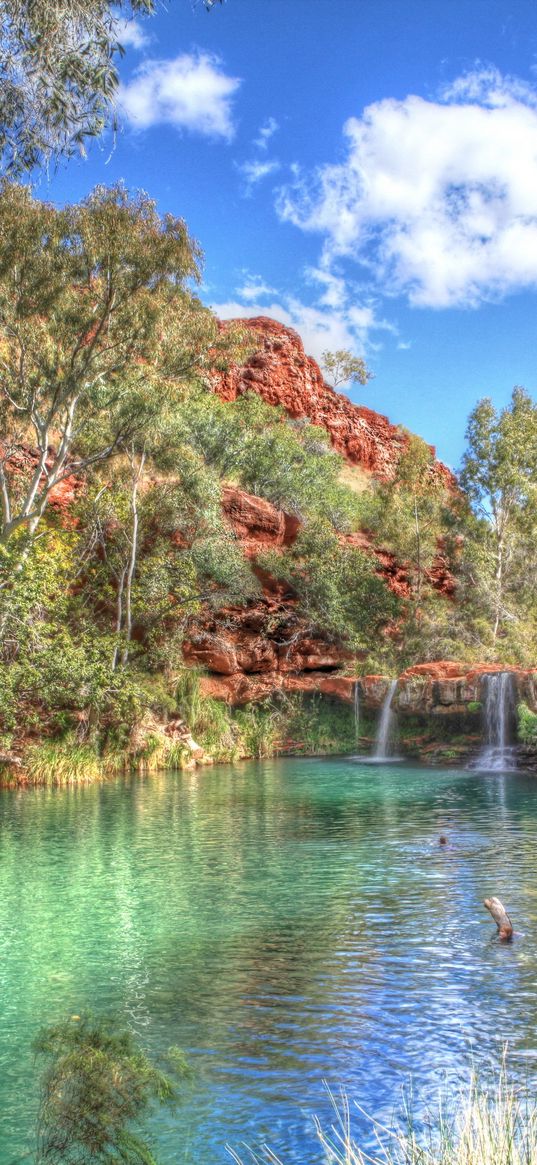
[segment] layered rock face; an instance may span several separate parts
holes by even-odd
[[[299,335],[293,330],[267,317],[234,321],[250,329],[255,339],[259,339],[259,348],[243,365],[232,367],[229,372],[214,377],[214,389],[222,399],[232,401],[248,391],[257,393],[269,404],[282,406],[290,417],[307,418],[311,423],[322,426],[328,431],[333,445],[347,460],[382,478],[391,478],[405,443],[404,434],[385,417],[368,408],[353,404],[350,400],[327,385],[315,360],[306,355]]]
[[[281,690],[319,690],[352,702],[356,681],[341,674],[342,666],[349,661],[348,653],[314,633],[298,615],[295,596],[255,566],[257,554],[268,548],[282,550],[292,544],[299,530],[299,520],[274,508],[270,503],[227,485],[223,491],[223,510],[263,586],[263,595],[245,608],[230,608],[192,622],[184,653],[188,663],[202,665],[210,674],[201,682],[206,693],[238,705]],[[255,392],[270,405],[282,407],[291,418],[304,418],[327,429],[334,448],[351,463],[384,480],[392,478],[406,442],[404,434],[385,417],[353,402],[327,385],[316,362],[306,355],[300,337],[291,329],[264,316],[236,322],[249,329],[258,347],[245,363],[213,376],[213,388],[223,400],[233,401],[247,392]],[[376,558],[377,568],[391,589],[401,598],[407,598],[411,591],[406,571],[385,548],[375,546],[366,531],[349,535],[348,543]],[[429,581],[431,585],[447,596],[453,595],[454,581],[440,553]],[[385,687],[382,677],[369,677],[367,691],[377,691],[379,704]],[[437,470],[450,485],[454,482],[449,470],[437,462]]]
[[[296,596],[286,584],[272,577],[256,563],[257,556],[267,549],[283,550],[292,545],[300,529],[300,520],[274,507],[270,502],[227,484],[222,491],[223,511],[261,583],[261,595],[244,606],[229,606],[192,620],[183,650],[186,662],[205,668],[211,674],[202,680],[202,688],[206,693],[234,704],[242,704],[259,699],[276,691],[322,691],[349,701],[353,700],[354,680],[338,673],[352,658],[351,654],[314,631],[298,612]],[[387,551],[374,547],[366,534],[351,534],[347,539],[350,544],[375,557],[378,571],[396,594],[405,597],[409,590],[408,579],[404,570]]]
[[[484,697],[484,677],[491,674],[508,672],[512,674],[517,702],[524,701],[533,711],[537,711],[537,669],[525,669],[513,666],[489,663],[470,664],[454,661],[436,661],[413,666],[400,675],[393,703],[394,709],[404,716],[443,717],[477,714]],[[375,711],[381,707],[391,683],[390,677],[380,676],[363,676],[359,681],[361,694],[364,705],[368,710]]]
[[[327,690],[337,677],[330,675],[351,658],[349,654],[315,633],[298,612],[296,597],[288,587],[257,567],[255,561],[257,555],[269,548],[281,550],[293,543],[300,526],[299,521],[262,499],[231,486],[225,486],[222,498],[224,514],[238,538],[244,552],[252,561],[261,584],[261,595],[244,606],[229,606],[191,621],[188,639],[183,646],[185,661],[203,667],[211,674],[202,680],[202,691],[233,704],[243,704],[281,690]]]
[[[537,711],[537,669],[525,669],[506,665],[486,663],[470,664],[448,661],[438,661],[431,663],[416,665],[403,673],[399,679],[396,701],[396,706],[402,713],[440,716],[466,714],[469,706],[481,703],[484,696],[483,677],[495,673],[512,673],[517,702],[524,701],[532,710]]]

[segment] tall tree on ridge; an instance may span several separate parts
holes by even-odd
[[[462,462],[461,482],[480,521],[476,533],[476,568],[474,578],[481,595],[483,606],[489,611],[492,628],[492,645],[494,650],[501,634],[518,618],[525,603],[533,594],[537,554],[534,549],[537,543],[537,405],[522,387],[513,390],[510,406],[497,411],[489,398],[480,400],[470,415],[466,433],[468,447]]]

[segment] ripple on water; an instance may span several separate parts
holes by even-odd
[[[496,1058],[508,1036],[513,1068],[525,1078],[534,1071],[537,981],[532,939],[537,921],[534,857],[537,834],[537,786],[524,776],[361,765],[358,760],[265,762],[203,773],[119,782],[97,788],[0,794],[0,1165],[7,1165],[27,1151],[35,1103],[30,1045],[38,1024],[89,1008],[122,1016],[156,1056],[174,1042],[187,1050],[195,1074],[183,1106],[152,1125],[162,1165],[182,1161],[227,1162],[225,1144],[270,1142],[289,1164],[316,1160],[310,1141],[310,1112],[329,1113],[323,1081],[343,1087],[368,1110],[389,1120],[404,1084],[413,1076],[418,1105],[435,1097],[439,1080],[465,1078],[472,1056]],[[505,899],[518,931],[514,944],[500,945],[481,901],[492,892]],[[490,1024],[491,1011],[503,1017],[501,1025]]]

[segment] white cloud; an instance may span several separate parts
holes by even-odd
[[[347,297],[347,287],[343,277],[321,267],[307,268],[306,273],[306,277],[312,282],[320,284],[324,289],[319,299],[319,303],[327,307],[337,309],[343,306]]]
[[[503,74],[493,66],[480,66],[462,75],[441,89],[440,96],[443,101],[467,102],[476,103],[491,108],[505,107],[514,101],[537,107],[537,94],[532,85],[519,78]]]
[[[237,299],[210,305],[219,318],[225,319],[264,316],[274,319],[294,329],[300,334],[307,354],[320,361],[323,350],[348,349],[356,354],[364,355],[366,347],[373,349],[377,346],[371,341],[371,334],[376,331],[396,331],[386,320],[376,318],[374,306],[349,303],[336,309],[325,306],[320,302],[312,305],[306,304],[294,295],[281,294],[269,302],[259,302],[265,298],[261,291],[256,301],[248,288],[246,297],[243,289],[237,292]],[[275,290],[267,288],[268,292]]]
[[[258,149],[265,150],[268,148],[268,142],[278,130],[280,128],[278,123],[275,118],[269,117],[266,121],[260,128],[258,132],[258,136],[253,143]]]
[[[248,303],[257,299],[266,297],[277,293],[274,288],[265,283],[261,276],[257,275],[249,275],[244,271],[245,283],[236,289],[236,294],[244,301]]]
[[[480,68],[457,79],[443,91],[437,102],[410,95],[405,100],[385,99],[366,108],[361,118],[351,118],[344,126],[348,154],[342,163],[321,165],[313,177],[297,174],[294,183],[281,192],[278,205],[280,216],[305,230],[319,232],[326,237],[321,269],[326,273],[336,257],[349,256],[365,265],[388,293],[405,293],[412,304],[439,308],[475,304],[518,289],[537,286],[537,92],[517,78],[504,77],[494,68]],[[327,285],[327,294],[337,295],[337,287]]]
[[[125,48],[130,47],[136,50],[140,50],[149,44],[150,39],[146,31],[137,20],[132,19],[125,21],[119,21],[117,25],[117,36],[120,43]]]
[[[135,129],[146,129],[159,124],[169,124],[180,130],[186,130],[214,138],[230,140],[235,135],[232,113],[232,99],[241,81],[224,73],[218,58],[202,51],[191,54],[184,54],[170,60],[148,60],[137,69],[132,79],[120,87],[119,100],[129,121]]]
[[[241,164],[238,168],[246,181],[245,193],[249,196],[252,192],[253,187],[259,182],[270,174],[276,172],[280,167],[280,163],[276,160],[253,160]]]

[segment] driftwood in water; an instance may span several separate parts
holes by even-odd
[[[498,928],[498,936],[500,940],[507,941],[511,939],[513,934],[513,928],[509,917],[507,914],[503,905],[497,897],[484,899],[484,905],[492,916]]]

